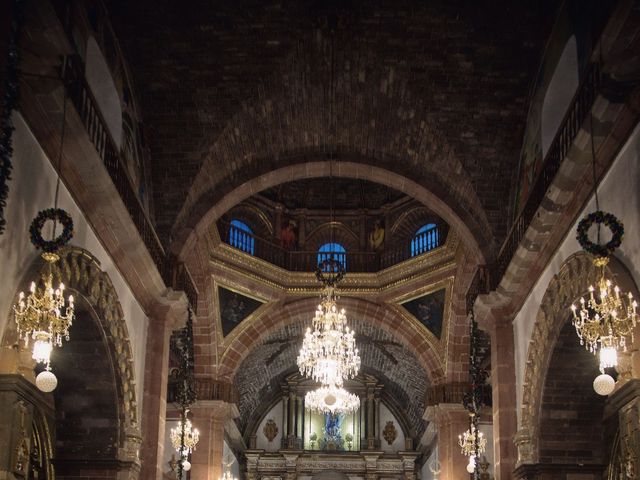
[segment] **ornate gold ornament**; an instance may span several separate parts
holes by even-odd
[[[272,419],[268,419],[263,429],[263,433],[269,442],[272,442],[277,435],[279,430],[274,420]]]
[[[383,430],[383,437],[387,442],[390,446],[396,440],[397,436],[397,431],[396,429],[393,421],[388,421],[385,426]]]

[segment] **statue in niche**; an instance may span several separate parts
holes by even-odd
[[[339,450],[343,448],[342,429],[342,425],[344,418],[344,414],[339,414],[325,413],[324,416],[325,421],[323,445],[321,446],[326,450]]]
[[[296,224],[293,220],[289,220],[281,231],[280,244],[283,249],[288,250],[295,248],[297,240],[297,236],[295,230]]]
[[[384,246],[385,230],[380,219],[375,220],[375,221],[373,230],[369,233],[368,241],[370,249],[377,253],[381,252]]]

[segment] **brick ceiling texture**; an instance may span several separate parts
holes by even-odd
[[[404,346],[393,338],[386,330],[355,316],[350,316],[349,325],[357,332],[356,341],[362,359],[362,371],[373,375],[384,384],[384,393],[394,399],[407,417],[408,422],[414,429],[413,435],[419,439],[424,432],[425,425],[421,418],[425,408],[424,402],[428,383],[427,375],[414,355]],[[286,326],[270,335],[262,344],[252,350],[240,366],[234,380],[240,395],[238,425],[244,436],[250,433],[245,431],[259,416],[268,413],[258,407],[269,406],[269,401],[280,393],[280,384],[287,375],[297,370],[296,361],[304,331],[308,326],[303,321]]]
[[[424,185],[473,223],[471,230],[494,252],[506,233],[510,194],[514,183],[527,110],[527,98],[554,15],[556,0],[493,1],[372,1],[289,0],[215,1],[117,0],[109,3],[113,25],[131,66],[142,110],[151,157],[155,212],[159,234],[166,244],[180,226],[190,226],[225,193],[262,173],[330,153],[392,170]]]

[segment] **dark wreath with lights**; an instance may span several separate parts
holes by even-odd
[[[72,238],[74,225],[71,216],[65,210],[58,208],[49,208],[39,212],[32,222],[30,228],[30,240],[35,247],[47,253],[55,253],[63,247],[67,245]],[[55,225],[58,221],[63,227],[62,233],[51,240],[45,240],[42,234],[42,229],[47,221],[53,221]]]
[[[621,245],[624,233],[624,227],[621,221],[613,214],[598,210],[585,216],[579,223],[577,229],[577,239],[584,251],[598,257],[609,257]],[[593,242],[589,240],[588,233],[591,227],[594,223],[599,226],[603,225],[609,228],[612,234],[611,240],[603,245]]]
[[[319,263],[315,273],[317,280],[326,286],[333,287],[343,279],[346,272],[343,263],[331,257]]]

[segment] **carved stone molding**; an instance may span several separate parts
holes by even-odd
[[[138,419],[133,356],[123,311],[116,291],[108,274],[101,270],[99,261],[85,250],[78,248],[69,248],[60,253],[61,258],[53,267],[55,282],[63,281],[67,287],[76,291],[88,302],[95,312],[115,361],[116,383],[119,398],[121,402],[119,409],[121,413],[119,429],[120,435],[118,449],[119,460],[133,465],[139,462],[138,458],[141,441]],[[132,466],[129,470],[138,471],[137,467]]]
[[[520,428],[514,440],[518,448],[518,465],[538,463],[539,459],[539,429],[543,390],[552,354],[561,329],[570,317],[570,306],[580,297],[586,294],[589,285],[595,284],[599,276],[599,270],[593,265],[591,256],[583,252],[578,252],[567,259],[560,268],[558,273],[551,279],[542,299],[536,318],[528,350],[524,375],[522,404]],[[625,288],[635,289],[635,285],[625,268],[613,257],[607,269],[607,274],[615,277],[618,284]]]

